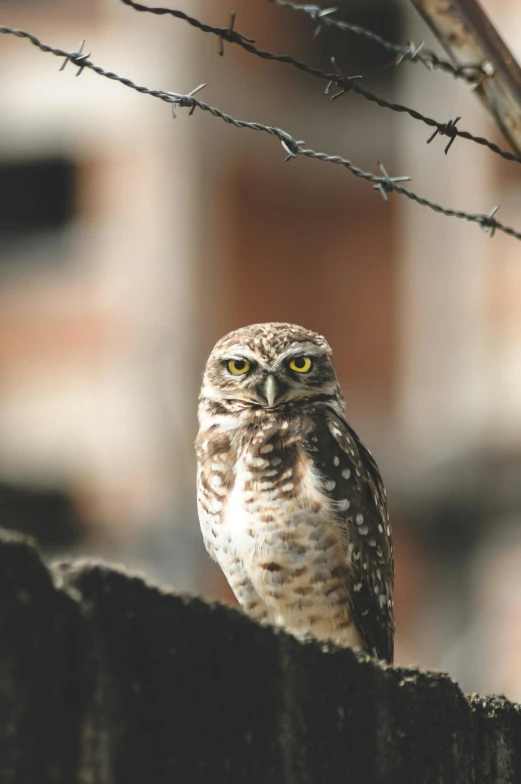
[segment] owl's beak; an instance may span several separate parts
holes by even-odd
[[[277,396],[278,390],[277,383],[274,375],[270,373],[267,377],[264,386],[264,390],[267,402],[268,402],[268,407],[273,407]]]

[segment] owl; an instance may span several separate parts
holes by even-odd
[[[393,587],[394,575],[392,539],[385,491],[375,460],[347,422],[344,401],[332,360],[332,351],[324,337],[297,325],[267,322],[238,329],[217,342],[207,362],[199,402],[199,430],[196,442],[198,465],[198,511],[204,543],[211,557],[218,562],[244,611],[260,622],[279,626],[298,637],[313,637],[360,649],[389,662],[393,662],[394,635]]]

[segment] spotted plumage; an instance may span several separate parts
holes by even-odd
[[[393,553],[385,490],[375,461],[345,420],[345,405],[331,360],[331,350],[324,337],[292,324],[269,323],[244,327],[222,338],[214,347],[206,367],[199,403],[199,432],[197,437],[199,518],[206,548],[223,570],[240,604],[251,616],[262,622],[278,625],[299,636],[309,635],[360,648],[392,663],[393,655]]]

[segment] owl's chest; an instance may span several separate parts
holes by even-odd
[[[235,467],[235,480],[224,510],[223,519],[227,542],[234,555],[245,563],[273,563],[282,569],[297,569],[319,545],[326,533],[330,511],[329,501],[323,492],[321,481],[302,445],[294,444],[292,448],[278,450],[269,442],[255,452],[247,451],[239,455]]]

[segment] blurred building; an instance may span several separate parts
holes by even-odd
[[[3,478],[28,485],[66,488],[77,506],[88,539],[120,542],[157,518],[159,510],[184,498],[191,473],[186,469],[195,418],[191,402],[196,392],[194,344],[198,236],[196,142],[188,125],[170,121],[169,107],[87,72],[77,80],[72,63],[60,74],[61,60],[47,56],[18,39],[2,37],[0,88],[3,106],[0,121],[0,276],[0,369],[0,466]],[[84,37],[97,62],[151,86],[187,83],[191,76],[191,39],[167,30],[125,10],[118,2],[34,3],[13,4],[0,3],[5,23],[32,31],[43,40],[72,51]]]
[[[205,359],[215,340],[228,330],[257,321],[295,321],[325,334],[332,345],[352,424],[377,456],[388,488],[397,542],[397,645],[399,662],[447,668],[470,689],[495,688],[487,665],[465,671],[464,644],[477,628],[475,560],[496,529],[520,525],[519,469],[521,446],[521,245],[497,232],[492,241],[476,226],[440,216],[394,195],[385,203],[379,193],[341,167],[302,158],[284,164],[285,152],[274,137],[228,126],[206,113],[180,110],[174,122],[168,105],[85,70],[77,79],[76,68],[17,39],[0,36],[0,422],[0,523],[27,529],[55,551],[102,554],[141,568],[177,587],[223,597],[228,589],[203,552],[196,516],[192,442],[196,431],[196,397]],[[380,159],[391,175],[410,175],[412,189],[441,204],[481,213],[500,203],[503,222],[520,226],[521,180],[517,166],[459,138],[445,157],[443,138],[426,145],[429,128],[349,94],[331,103],[321,82],[284,65],[262,61],[228,44],[219,58],[217,41],[176,20],[135,13],[114,0],[0,1],[0,23],[28,30],[49,44],[72,51],[83,38],[94,63],[148,87],[186,93],[206,81],[202,99],[238,118],[279,126],[317,150],[344,155],[365,170],[376,171]],[[269,51],[285,52],[329,70],[331,55],[346,75],[362,74],[368,88],[444,121],[461,115],[461,126],[506,145],[465,83],[409,63],[394,69],[387,52],[325,29],[313,40],[313,20],[262,1],[239,0],[236,27]],[[346,0],[337,4],[345,18],[374,29],[393,41],[432,39],[406,2]],[[214,25],[226,25],[230,8],[226,3],[181,0],[176,6]],[[505,0],[494,4],[494,19],[506,35],[521,29],[521,7]],[[502,570],[490,561],[500,595]],[[521,53],[521,38],[508,43]]]

